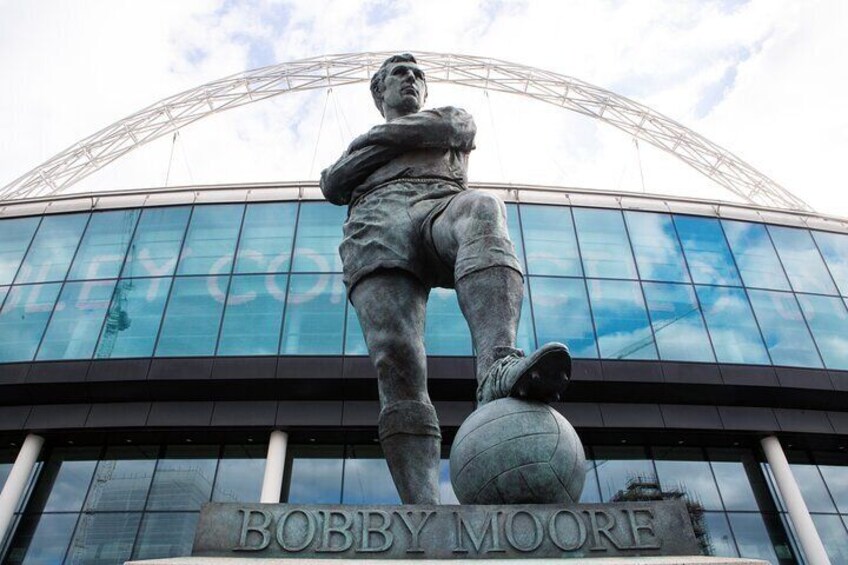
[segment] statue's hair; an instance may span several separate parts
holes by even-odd
[[[385,60],[380,67],[371,78],[370,87],[372,97],[377,108],[384,116],[382,104],[383,100],[384,82],[386,76],[388,72],[388,68],[391,64],[405,62],[417,64],[417,61],[413,55],[409,53],[402,53],[390,57]]]

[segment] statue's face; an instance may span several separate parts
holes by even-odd
[[[385,115],[395,114],[404,115],[419,111],[426,100],[427,89],[423,71],[414,63],[407,62],[393,63],[389,68],[383,83],[383,104],[384,110],[392,110]]]

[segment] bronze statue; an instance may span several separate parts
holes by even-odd
[[[565,345],[550,342],[528,356],[514,347],[523,296],[523,274],[507,231],[505,206],[496,196],[467,188],[467,162],[474,145],[476,127],[470,114],[454,106],[422,110],[427,94],[425,75],[410,53],[389,57],[371,79],[372,97],[386,122],[357,137],[337,162],[321,173],[321,190],[329,202],[350,206],[340,250],[349,298],[357,313],[372,361],[377,369],[380,402],[379,435],[392,476],[403,503],[438,504],[441,437],[437,416],[427,392],[424,340],[425,308],[431,287],[455,288],[462,313],[469,325],[476,353],[477,399],[480,404],[509,396],[550,402],[561,398],[570,377],[571,360]]]

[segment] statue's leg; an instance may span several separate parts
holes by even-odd
[[[351,294],[351,301],[357,313],[368,347],[371,359],[377,370],[381,412],[378,423],[380,440],[395,484],[403,504],[439,504],[439,469],[441,446],[441,436],[437,416],[429,397],[426,384],[426,356],[424,346],[425,308],[429,291],[414,277],[402,270],[382,270],[369,275],[357,283]]]
[[[455,286],[460,307],[469,325],[477,356],[478,400],[482,403],[510,395],[549,401],[560,399],[565,389],[571,371],[571,361],[566,347],[558,343],[546,344],[528,357],[514,347],[523,299],[523,279],[518,261],[508,235],[505,206],[499,198],[483,192],[471,190],[457,196],[433,224],[432,235],[436,249],[442,259],[455,264]]]

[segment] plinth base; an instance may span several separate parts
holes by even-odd
[[[454,565],[467,564],[469,559],[408,559],[375,560],[367,559],[315,559],[293,558],[289,559],[265,558],[260,560],[249,558],[211,557],[181,557],[175,558],[128,562],[124,565],[341,565]],[[766,561],[754,559],[701,556],[665,556],[661,557],[581,558],[564,560],[569,565],[769,565]],[[514,559],[486,559],[480,561],[486,565],[550,564],[551,559],[529,559],[518,561]]]

